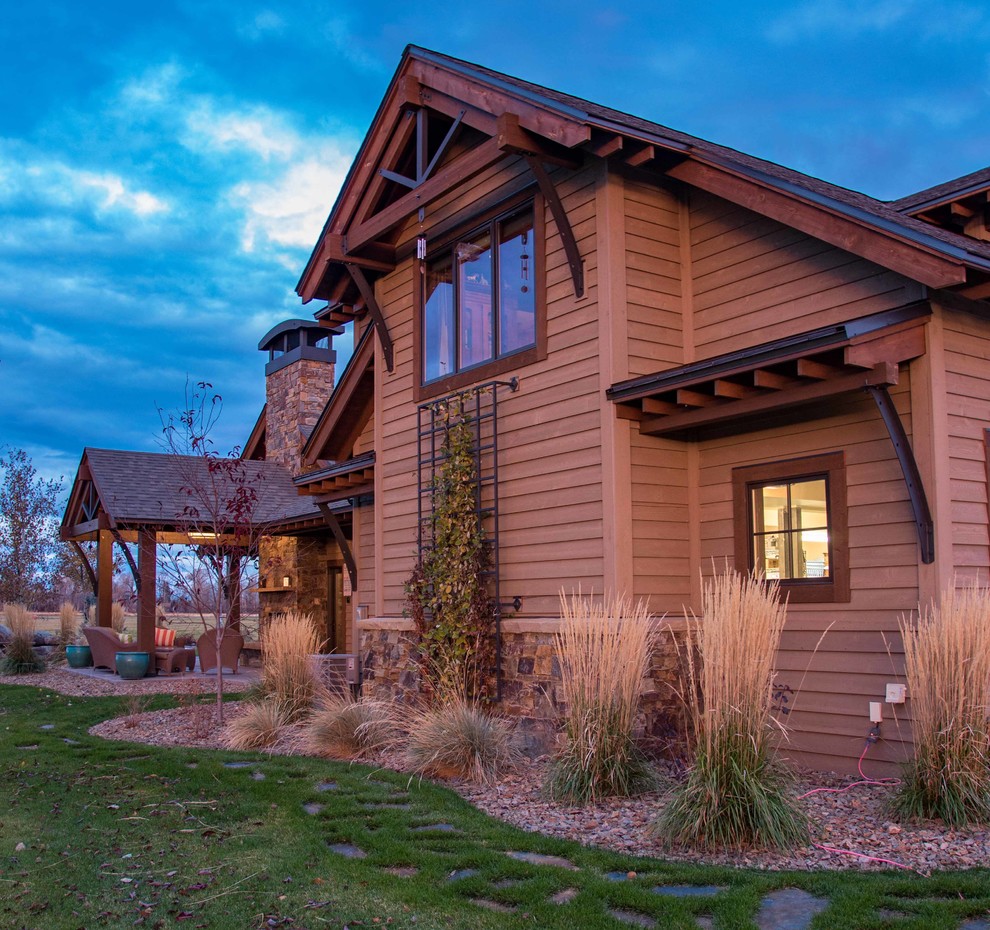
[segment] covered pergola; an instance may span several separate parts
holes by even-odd
[[[153,651],[156,619],[157,548],[159,544],[208,545],[223,557],[234,561],[254,552],[260,536],[296,532],[300,527],[327,526],[325,515],[311,498],[301,496],[287,469],[273,462],[236,459],[231,466],[212,464],[207,457],[85,448],[61,523],[61,537],[78,548],[95,594],[97,624],[108,628],[111,624],[114,543],[119,544],[133,574],[138,597],[138,645],[142,650]],[[232,582],[224,593],[230,605],[228,623],[237,624],[240,611],[239,573],[235,566],[225,574]],[[97,563],[95,571],[80,546],[84,541],[97,543]],[[128,547],[128,543],[137,545],[137,561]]]

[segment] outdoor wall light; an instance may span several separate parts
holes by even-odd
[[[287,588],[290,586],[291,582],[290,576],[287,575],[282,577],[282,587]]]

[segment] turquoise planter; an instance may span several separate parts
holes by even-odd
[[[117,672],[120,678],[126,680],[135,680],[143,678],[148,672],[150,657],[149,652],[117,652],[115,658]]]
[[[92,653],[89,645],[66,645],[66,657],[69,667],[74,668],[80,668],[91,667],[93,664]]]

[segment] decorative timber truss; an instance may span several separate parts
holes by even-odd
[[[911,445],[888,389],[899,382],[899,364],[925,354],[925,324],[931,311],[927,301],[921,301],[901,308],[805,333],[616,384],[606,390],[606,396],[616,403],[618,416],[638,421],[641,434],[686,440],[743,432],[764,427],[770,418],[805,416],[808,408],[843,394],[866,392],[874,399],[893,445],[909,494],[923,562],[934,562],[934,523]]]
[[[591,129],[572,117],[553,118],[532,103],[505,95],[492,96],[469,82],[454,79],[442,65],[415,54],[399,71],[297,288],[303,300],[324,299],[328,305],[315,315],[321,324],[332,327],[368,314],[378,335],[386,371],[394,370],[393,339],[374,288],[377,278],[392,271],[412,246],[408,224],[427,227],[429,207],[510,156],[523,159],[529,171],[517,185],[538,187],[553,218],[566,257],[575,297],[583,296],[585,289],[583,263],[576,237],[558,190],[559,178],[551,169],[573,170],[584,164],[585,152],[573,148],[591,139]],[[487,204],[474,203],[474,211],[485,209]],[[497,196],[504,198],[514,192],[502,190]]]

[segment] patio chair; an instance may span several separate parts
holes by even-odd
[[[83,633],[91,649],[94,668],[106,668],[116,674],[117,672],[115,656],[117,652],[131,652],[142,651],[137,643],[124,643],[111,628],[101,627],[84,627]]]
[[[199,655],[200,671],[204,673],[217,670],[220,664],[224,670],[228,670],[233,674],[237,674],[239,659],[244,643],[243,635],[232,629],[225,630],[223,634],[218,664],[217,647],[217,632],[214,628],[201,635],[197,641],[197,648]]]

